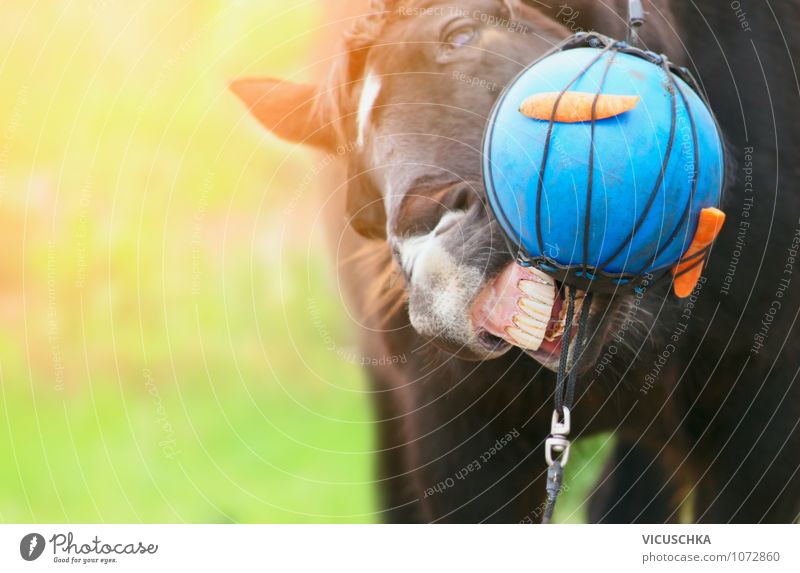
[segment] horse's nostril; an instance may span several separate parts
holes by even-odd
[[[449,230],[457,224],[462,217],[454,215],[457,213],[465,214],[477,201],[477,193],[467,184],[454,187],[443,200],[442,203],[447,209],[447,211],[440,221],[435,230],[435,235],[439,235]]]
[[[467,211],[477,200],[477,195],[475,190],[471,186],[464,184],[466,185],[459,185],[453,189],[446,199],[446,204],[450,210],[460,210]]]
[[[454,226],[464,213],[471,211],[474,206],[482,203],[478,190],[467,182],[460,181],[450,183],[440,187],[424,187],[412,186],[404,195],[391,217],[393,230],[392,234],[397,237],[404,237],[424,235],[431,233],[438,235]]]

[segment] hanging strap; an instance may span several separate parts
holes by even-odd
[[[545,441],[545,456],[548,467],[546,486],[547,498],[542,520],[543,525],[551,522],[558,497],[562,489],[564,468],[568,462],[571,443],[568,437],[571,430],[571,410],[574,402],[578,368],[586,346],[586,331],[593,294],[587,291],[583,300],[574,345],[569,344],[575,316],[576,290],[569,287],[564,332],[557,375],[550,435]],[[583,273],[588,271],[588,235],[592,188],[592,170],[594,159],[595,106],[611,65],[619,47],[617,43],[607,43],[594,60],[575,77],[560,94],[566,92],[587,70],[610,50],[612,54],[606,66],[592,109],[592,143],[589,160],[590,172],[587,194],[587,214],[585,222],[583,253]],[[614,255],[598,267],[603,268],[624,250],[640,227],[661,185],[673,145],[676,120],[676,98],[675,87],[686,105],[685,96],[672,78],[670,66],[666,58],[660,57],[656,63],[662,66],[672,86],[670,93],[671,97],[672,117],[669,143],[660,175],[643,214],[631,234]],[[628,43],[635,48],[639,43],[639,28],[647,21],[642,0],[629,0]],[[543,184],[543,173],[546,167],[555,112],[560,101],[556,100],[545,143],[543,157],[539,172],[536,201],[540,206]],[[542,246],[541,225],[537,208],[536,232],[540,250]],[[673,233],[683,225],[686,212]],[[693,131],[696,136],[693,120],[690,115]],[[675,236],[671,236],[667,242],[671,243]],[[664,244],[655,258],[664,250]]]
[[[574,320],[576,300],[575,288],[568,291],[567,310],[554,399],[554,409],[551,421],[551,433],[545,441],[545,456],[548,466],[546,489],[547,497],[542,523],[550,523],[563,482],[563,469],[568,461],[571,442],[568,438],[571,428],[571,410],[573,405],[577,380],[578,365],[586,347],[586,332],[592,297],[592,293],[586,293],[582,305],[574,346],[570,352],[570,337]]]

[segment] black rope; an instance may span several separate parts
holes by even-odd
[[[587,343],[586,332],[589,312],[593,297],[592,293],[589,292],[585,294],[582,306],[576,338],[576,346],[573,350],[573,359],[570,368],[568,385],[564,405],[570,409],[572,408],[574,401],[575,389],[577,381],[578,365],[583,355]]]
[[[665,250],[673,242],[688,216],[696,190],[699,170],[696,125],[684,93],[673,77],[669,62],[666,58],[661,58],[659,64],[669,80],[671,115],[670,134],[659,174],[646,203],[632,230],[615,251],[595,268],[604,269],[629,246],[647,218],[663,183],[672,154],[677,126],[677,92],[686,109],[692,130],[694,142],[694,175],[689,200],[680,219],[667,240],[657,251],[651,262],[633,274],[631,278],[643,277],[644,272]],[[537,184],[536,206],[536,232],[539,251],[544,253],[544,244],[541,225],[541,203],[545,172],[548,160],[555,118],[561,99],[571,86],[609,51],[613,54],[607,61],[599,87],[592,104],[591,131],[586,213],[584,221],[583,262],[582,267],[585,276],[589,269],[588,251],[593,185],[593,175],[595,140],[596,106],[614,59],[619,51],[617,44],[610,43],[572,79],[556,98],[548,127]]]
[[[682,258],[676,266],[676,267],[680,267],[686,263],[705,256],[710,249],[712,245],[707,245],[707,246],[691,255],[688,255]]]
[[[561,91],[558,95],[554,103],[547,131],[540,168],[538,174],[536,197],[536,233],[539,250],[540,253],[544,253],[544,243],[542,235],[541,220],[541,203],[545,172],[549,155],[553,130],[555,122],[555,117],[560,103],[563,96],[572,86],[577,81],[598,61],[609,51],[615,48],[615,44],[611,43],[603,48],[584,68],[579,71]]]
[[[615,251],[600,264],[598,268],[607,268],[609,264],[621,254],[625,247],[629,247],[633,239],[643,225],[658,194],[659,189],[662,185],[671,156],[674,144],[677,120],[677,101],[676,92],[674,88],[674,82],[671,82],[669,91],[671,103],[671,121],[670,132],[667,147],[660,171],[644,209],[637,220],[633,229]],[[665,59],[664,59],[661,64],[663,70],[668,77],[671,77],[669,68]]]
[[[688,101],[681,87],[675,80],[673,75],[669,74],[672,89],[675,89],[680,96],[688,117],[691,129],[693,142],[693,162],[694,160],[692,187],[690,193],[689,199],[677,224],[672,231],[666,242],[658,248],[656,252],[650,261],[636,273],[639,277],[647,268],[653,266],[657,260],[675,239],[688,218],[695,195],[698,184],[699,176],[699,165],[700,161],[698,135],[695,120]]]
[[[687,68],[675,66],[664,56],[636,47],[635,43],[626,44],[594,32],[579,32],[556,45],[530,66],[557,52],[582,47],[598,48],[601,53],[573,78],[566,90],[608,51],[633,55],[659,66],[668,74],[668,81],[674,105],[675,93],[679,94],[692,128],[694,142],[695,170],[693,185],[689,202],[664,243],[659,245],[656,255],[649,266],[643,266],[635,272],[613,272],[604,270],[603,264],[586,268],[586,252],[582,266],[575,267],[581,272],[576,272],[572,266],[560,263],[545,254],[542,231],[541,212],[544,179],[552,142],[554,116],[551,116],[537,180],[536,203],[536,238],[540,253],[533,257],[524,247],[522,234],[510,232],[511,222],[501,207],[494,212],[501,223],[501,233],[509,249],[516,254],[517,261],[524,266],[536,266],[552,274],[564,282],[576,281],[583,288],[587,290],[594,284],[597,291],[610,292],[622,285],[636,286],[649,274],[652,280],[659,280],[669,274],[670,267],[648,270],[678,237],[691,213],[691,207],[697,186],[700,161],[695,120],[683,89],[674,79],[681,78],[699,97],[708,109],[709,104],[706,96],[701,90],[698,82]],[[489,195],[496,196],[492,175],[490,170],[487,184]],[[632,241],[632,236],[622,244],[612,258],[617,258]],[[653,187],[656,191],[663,185],[663,179],[661,184]],[[645,14],[642,10],[641,23],[645,20]],[[492,127],[486,133],[491,137]],[[560,98],[554,108],[555,115]],[[712,115],[714,122],[718,125],[717,119]],[[500,99],[505,97],[508,87]],[[607,258],[606,264],[613,261]],[[674,146],[674,140],[669,148]]]
[[[498,101],[503,101],[508,93],[510,87],[514,85],[517,78],[522,76],[527,70],[556,53],[567,50],[585,46],[597,47],[597,43],[605,46],[604,52],[612,47],[615,42],[608,38],[596,33],[578,32],[572,36],[565,38],[521,71],[505,88]],[[516,253],[516,259],[522,265],[527,266],[531,264],[531,258],[524,248],[522,234],[517,235],[514,241],[505,229],[512,226],[503,208],[499,208],[494,211],[496,216],[501,222],[501,234],[507,246],[512,253]],[[496,105],[490,118],[489,127],[485,139],[490,140],[493,133],[496,114],[500,106]],[[489,171],[489,192],[496,197],[496,192],[491,171]],[[571,82],[574,83],[600,56],[599,56]],[[549,148],[549,136],[545,146],[545,154]],[[539,234],[540,253],[542,252],[541,235]],[[552,132],[552,120],[550,126]],[[537,190],[537,195],[541,192]]]
[[[583,299],[574,346],[570,354],[570,344],[571,332],[574,319],[576,298],[575,289],[570,287],[568,297],[568,306],[565,318],[565,324],[554,398],[555,411],[560,418],[565,419],[565,408],[571,411],[574,400],[577,381],[578,366],[586,346],[586,336],[588,320],[593,295],[587,291]],[[547,497],[542,519],[543,524],[550,523],[563,482],[563,466],[560,459],[555,459],[548,469],[547,475],[546,490]]]
[[[609,57],[592,104],[591,115],[591,131],[589,155],[588,175],[586,205],[586,213],[584,221],[583,262],[583,271],[585,275],[589,268],[589,242],[593,185],[593,181],[595,146],[596,108],[612,64],[618,53],[615,49],[610,57]]]
[[[549,257],[545,256],[541,224],[541,207],[545,173],[549,156],[555,118],[561,99],[574,83],[609,51],[613,54],[608,60],[592,104],[588,176],[584,225],[582,273],[591,286],[592,278],[587,276],[590,269],[599,269],[599,274],[629,246],[644,223],[664,182],[674,146],[677,125],[678,94],[686,111],[692,130],[694,159],[693,180],[688,202],[679,220],[664,243],[660,245],[650,261],[634,275],[627,275],[626,280],[641,278],[675,240],[690,214],[699,179],[699,156],[697,128],[689,103],[673,73],[680,77],[699,93],[698,85],[687,69],[674,67],[666,57],[637,49],[639,28],[646,20],[641,0],[629,0],[629,42],[633,48],[598,35],[576,35],[573,40],[568,40],[552,51],[567,49],[587,43],[592,47],[604,44],[603,50],[564,87],[555,100],[547,131],[538,178],[536,194],[536,233],[540,254],[538,260],[531,261],[529,254],[525,253],[520,235],[517,259],[530,264],[550,263]],[[660,66],[668,78],[671,110],[671,121],[669,139],[659,174],[643,210],[629,235],[605,261],[595,267],[589,265],[589,233],[591,226],[591,208],[594,180],[596,108],[614,58],[620,52],[636,54]],[[567,462],[570,443],[567,437],[571,430],[570,414],[575,397],[579,367],[585,351],[588,320],[593,294],[587,290],[582,303],[574,345],[570,344],[576,308],[576,288],[568,287],[566,312],[554,396],[554,410],[551,434],[545,442],[546,454],[549,465],[546,482],[546,499],[542,520],[543,524],[551,523],[557,501],[562,490],[564,466]],[[682,259],[678,264],[685,267],[674,274],[677,278],[703,264],[710,250],[709,246]],[[701,93],[700,98],[707,104],[705,97]],[[621,273],[617,280],[623,280]]]
[[[564,331],[554,396],[554,403],[556,411],[563,417],[563,407],[571,409],[573,404],[578,369],[577,365],[581,357],[586,344],[586,329],[588,321],[589,308],[593,297],[592,293],[586,293],[583,300],[574,346],[571,353],[569,340],[574,322],[576,295],[575,289],[570,288],[568,295],[568,306],[565,318]]]
[[[683,259],[678,265],[682,265],[694,259],[696,259],[691,265],[683,269],[674,275],[674,279],[679,278],[687,273],[704,264],[708,253],[710,251],[711,245],[709,245],[700,251],[690,256]]]
[[[571,333],[574,314],[575,298],[575,289],[568,289],[568,305],[565,317],[564,330],[562,337],[562,343],[554,397],[555,407],[560,416],[563,416],[563,410],[565,394],[565,382],[571,366],[568,363]]]

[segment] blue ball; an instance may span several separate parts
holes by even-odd
[[[547,271],[579,268],[582,276],[624,284],[628,276],[662,271],[676,265],[687,250],[695,233],[701,209],[719,205],[724,175],[723,144],[714,117],[698,94],[683,80],[656,63],[628,53],[584,47],[557,52],[529,66],[506,89],[496,103],[484,139],[484,175],[490,205],[510,242],[521,249],[524,259]],[[589,194],[592,122],[563,123],[526,117],[519,110],[524,100],[537,93],[565,91],[637,96],[641,99],[632,110],[595,122],[591,198]],[[542,168],[548,133],[551,129],[547,159]],[[674,125],[671,152],[666,160]]]

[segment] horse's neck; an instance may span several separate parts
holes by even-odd
[[[792,56],[800,49],[794,30],[800,19],[800,8],[793,2],[721,2],[717,0],[697,0],[693,2],[673,0],[672,9],[677,29],[686,47],[690,68],[696,71],[700,82],[709,95],[713,107],[723,123],[727,134],[737,146],[755,141],[763,146],[775,146],[775,124],[784,129],[782,136],[784,145],[789,142],[800,143],[799,130],[793,126],[779,125],[796,116],[798,89]]]
[[[771,297],[786,262],[785,243],[796,231],[800,200],[796,159],[800,151],[800,126],[796,120],[800,95],[792,57],[800,52],[794,31],[800,21],[800,10],[794,1],[750,1],[732,2],[716,0],[673,0],[672,4],[677,28],[691,58],[690,66],[696,74],[726,135],[733,166],[729,171],[730,181],[722,206],[729,216],[725,231],[715,247],[707,275],[721,277],[730,267],[732,253],[739,252],[736,280],[726,300],[737,316],[730,316],[732,325],[744,311],[747,321],[756,324],[761,320],[759,307],[752,309],[748,301]],[[800,295],[796,289],[783,298],[783,306],[796,308]],[[745,237],[745,247],[740,246],[741,237]],[[745,10],[737,14],[736,6]]]

